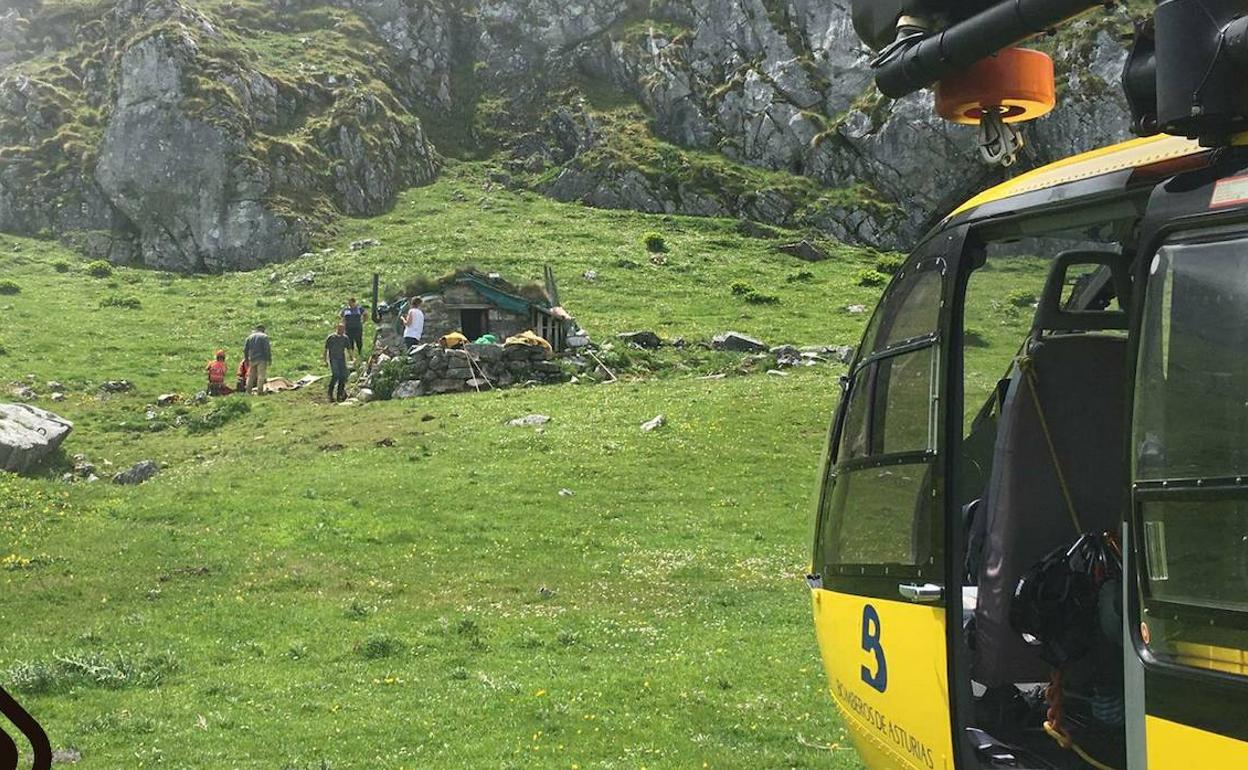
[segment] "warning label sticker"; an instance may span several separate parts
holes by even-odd
[[[1211,197],[1210,208],[1234,205],[1248,202],[1248,176],[1239,176],[1221,180],[1216,183]]]

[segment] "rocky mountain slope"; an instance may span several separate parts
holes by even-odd
[[[748,219],[816,231],[885,248],[904,248],[939,214],[1000,175],[977,164],[973,132],[933,117],[926,95],[891,102],[875,93],[843,0],[19,0],[0,13],[0,231],[57,236],[95,258],[189,272],[246,269],[303,253],[343,215],[369,216],[389,209],[399,190],[434,179],[444,157],[501,156],[500,181],[597,206]],[[1046,44],[1057,53],[1065,99],[1058,111],[1029,128],[1029,165],[1125,137],[1126,109],[1114,85],[1122,62],[1126,11],[1116,11],[1081,23]]]

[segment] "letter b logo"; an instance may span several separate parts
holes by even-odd
[[[881,641],[882,631],[880,618],[877,611],[873,606],[868,604],[864,606],[862,622],[862,650],[874,655],[876,666],[874,674],[866,665],[861,667],[861,677],[865,683],[880,693],[885,693],[887,686],[887,666],[885,654]]]

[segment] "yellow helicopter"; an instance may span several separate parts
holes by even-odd
[[[865,330],[830,431],[817,512],[810,576],[815,627],[832,695],[864,763],[872,770],[1088,770],[1231,770],[1248,767],[1248,87],[1248,3],[1243,0],[1161,0],[1138,34],[1123,77],[1139,138],[1027,172],[964,203],[923,238],[885,292]],[[935,84],[937,108],[948,119],[979,124],[988,155],[1006,163],[1018,148],[1017,124],[1054,106],[1053,67],[1044,55],[1012,46],[1104,3],[1070,0],[861,0],[853,6],[859,36],[878,51],[876,81],[893,98]],[[1006,312],[1026,312],[1017,346],[986,348],[981,329]],[[1000,286],[1033,280],[1034,302],[1002,303]],[[985,381],[979,371],[999,363],[1001,379]]]

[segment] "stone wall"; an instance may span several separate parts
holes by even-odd
[[[552,384],[566,381],[568,377],[562,365],[551,352],[540,346],[484,344],[469,344],[460,349],[445,349],[440,346],[426,343],[414,347],[405,354],[407,377],[394,387],[393,397],[402,399],[425,395],[509,387],[520,384]],[[388,362],[379,359],[379,363],[362,382],[362,387],[369,388],[378,370]]]

